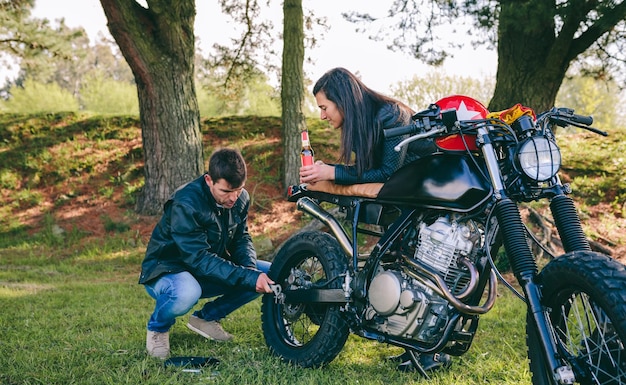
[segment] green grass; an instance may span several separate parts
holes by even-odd
[[[227,344],[208,341],[188,330],[184,325],[186,317],[181,318],[171,331],[172,354],[182,356],[213,356],[223,361],[220,365],[197,374],[183,372],[177,368],[165,368],[160,360],[148,357],[145,352],[145,325],[153,307],[153,301],[136,281],[144,248],[125,247],[121,239],[111,238],[94,245],[61,247],[29,242],[1,250],[0,293],[3,307],[0,317],[0,383],[7,385],[20,384],[335,384],[423,384],[416,375],[399,373],[384,357],[400,352],[397,348],[352,336],[337,359],[324,369],[302,369],[289,366],[270,356],[262,336],[260,324],[260,298],[234,313],[224,321],[224,327],[237,337]],[[449,371],[437,375],[429,384],[482,384],[488,382],[502,384],[529,383],[529,375],[525,358],[523,305],[507,293],[503,293],[498,304],[482,321],[482,326],[469,353],[454,360],[454,365]]]
[[[572,188],[585,205],[596,205],[603,202],[611,203],[617,206],[626,204],[626,178],[624,178],[624,170],[626,166],[626,129],[617,129],[610,132],[608,137],[604,137],[588,132],[557,137],[558,143],[562,150],[563,156],[564,171],[570,175]]]
[[[132,212],[137,192],[143,187],[143,152],[138,117],[97,116],[81,113],[27,114],[0,114],[0,195],[4,203],[0,208],[0,245],[5,244],[4,237],[11,243],[16,235],[23,236],[42,227],[45,214],[51,215],[60,223],[58,208],[71,207],[65,211],[72,211],[75,206],[90,208],[114,204],[116,208]],[[207,119],[200,125],[204,136],[205,160],[219,146],[233,146],[241,149],[251,171],[247,186],[251,194],[255,212],[268,211],[278,196],[282,199],[284,191],[277,193],[282,169],[281,149],[279,145],[281,122],[279,118],[250,116]],[[309,119],[308,125],[317,146],[316,153],[320,159],[335,161],[338,147],[338,132],[318,119]],[[103,216],[101,220],[106,228],[115,231],[123,230],[125,223],[137,221],[132,214],[120,218]],[[82,226],[84,221],[79,217],[74,217],[73,222],[66,226]],[[87,213],[89,222],[103,213]],[[23,214],[30,210],[31,218],[24,218]]]

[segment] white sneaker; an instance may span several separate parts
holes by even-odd
[[[191,330],[201,335],[206,338],[218,341],[228,341],[232,340],[233,336],[224,330],[221,325],[218,321],[207,321],[191,314],[187,327]]]
[[[146,340],[146,349],[149,355],[156,358],[164,359],[168,357],[170,353],[169,332],[165,332],[161,333],[148,330]]]

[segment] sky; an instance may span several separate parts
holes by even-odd
[[[322,37],[316,47],[306,52],[306,56],[313,58],[314,64],[305,64],[305,74],[315,81],[326,71],[335,67],[344,67],[360,76],[362,81],[371,88],[383,92],[389,91],[390,87],[400,81],[435,70],[405,54],[392,52],[386,48],[385,43],[369,40],[366,34],[355,33],[355,26],[342,18],[340,13],[355,10],[372,12],[379,15],[383,14],[391,1],[333,0],[304,0],[304,6],[311,8],[316,17],[326,16],[330,28]],[[110,38],[106,25],[106,19],[99,0],[36,0],[33,16],[39,18],[46,18],[52,21],[64,18],[67,26],[74,27],[82,26],[94,42],[99,32]],[[238,36],[233,25],[227,23],[230,19],[222,14],[215,0],[196,0],[196,12],[195,33],[203,52],[209,52],[214,42],[227,43],[229,37]],[[477,78],[495,76],[497,61],[495,52],[484,49],[474,50],[468,43],[465,48],[454,53],[455,57],[448,60],[443,69],[447,74],[469,76]],[[265,16],[273,20],[278,32],[281,32],[282,12],[281,2],[277,2]],[[464,37],[452,36],[452,38],[462,39]],[[276,61],[280,65],[280,56]]]

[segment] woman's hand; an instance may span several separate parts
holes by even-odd
[[[319,181],[328,180],[334,180],[335,173],[334,166],[328,165],[322,161],[318,160],[313,165],[309,166],[302,166],[300,169],[300,183],[308,183],[312,184]]]

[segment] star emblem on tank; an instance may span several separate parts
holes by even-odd
[[[457,110],[457,116],[459,120],[465,120],[480,119],[482,118],[480,114],[480,112],[468,109],[464,101],[461,101],[461,102]]]

